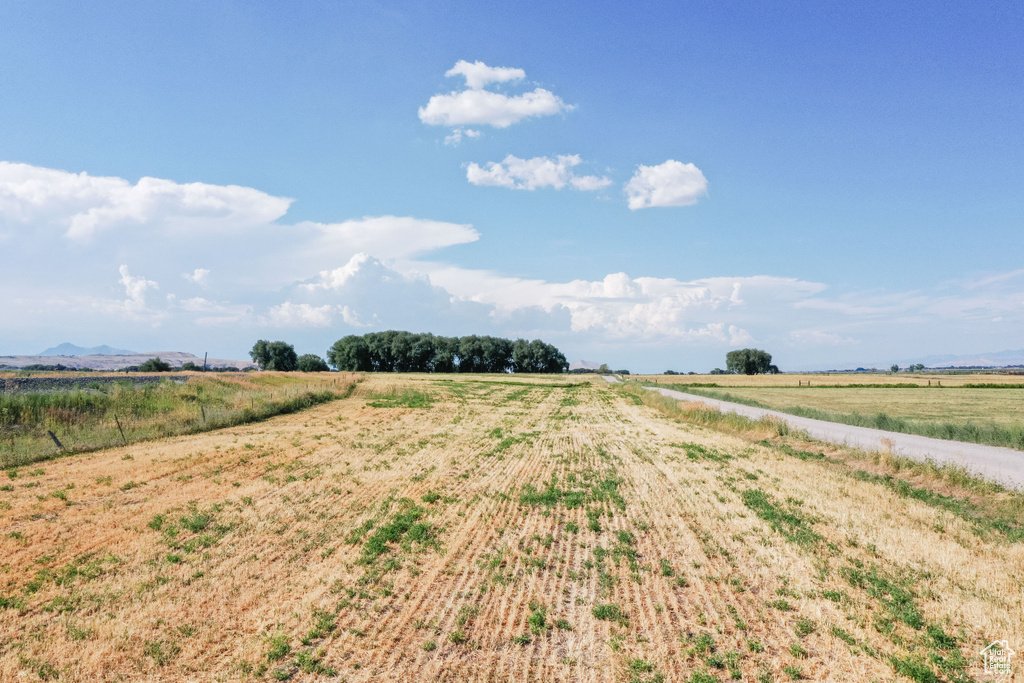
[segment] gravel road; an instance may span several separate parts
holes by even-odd
[[[723,412],[731,412],[753,419],[769,416],[779,419],[817,439],[871,451],[889,451],[897,455],[921,461],[930,460],[943,464],[950,463],[964,467],[969,471],[1013,488],[1024,489],[1024,451],[1007,448],[939,439],[848,425],[790,415],[785,413],[713,399],[663,388],[645,387],[671,398],[684,401],[701,402],[714,407]],[[619,383],[615,377],[603,376],[606,381]]]

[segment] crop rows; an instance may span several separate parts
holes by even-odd
[[[858,475],[826,456],[678,422],[600,384],[468,378],[369,376],[345,399],[261,423],[76,456],[6,472],[0,495],[0,679],[21,675],[76,680],[213,678],[232,680],[556,680],[571,681],[852,680],[970,680],[980,675],[976,652],[990,640],[1024,636],[1020,607],[1024,552],[1011,531],[902,494],[883,477]]]

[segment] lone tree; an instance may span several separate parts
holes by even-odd
[[[302,372],[325,372],[329,371],[328,365],[322,358],[315,354],[305,354],[297,358],[297,369]]]
[[[271,342],[264,340],[258,340],[250,352],[251,357],[262,370],[295,371],[298,366],[298,359],[293,346],[282,341]]]
[[[138,372],[167,372],[171,371],[171,365],[163,360],[158,356],[149,359],[140,364],[138,367]]]
[[[726,369],[728,373],[749,375],[760,374],[778,374],[779,368],[771,363],[772,355],[762,350],[747,348],[728,352],[726,356]]]

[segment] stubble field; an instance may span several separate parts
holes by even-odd
[[[589,681],[986,680],[976,653],[994,639],[1024,644],[1024,534],[1011,511],[1019,499],[996,491],[983,500],[922,477],[896,486],[887,465],[821,444],[807,444],[766,422],[728,431],[688,421],[648,398],[593,380],[368,375],[347,398],[256,424],[100,451],[26,466],[0,475],[0,679],[121,680],[443,680]]]

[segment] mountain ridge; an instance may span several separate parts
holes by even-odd
[[[44,356],[75,356],[98,355],[131,355],[137,352],[129,350],[114,348],[107,345],[103,345],[94,347],[81,347],[69,342],[64,342],[54,347],[49,348],[35,355]]]

